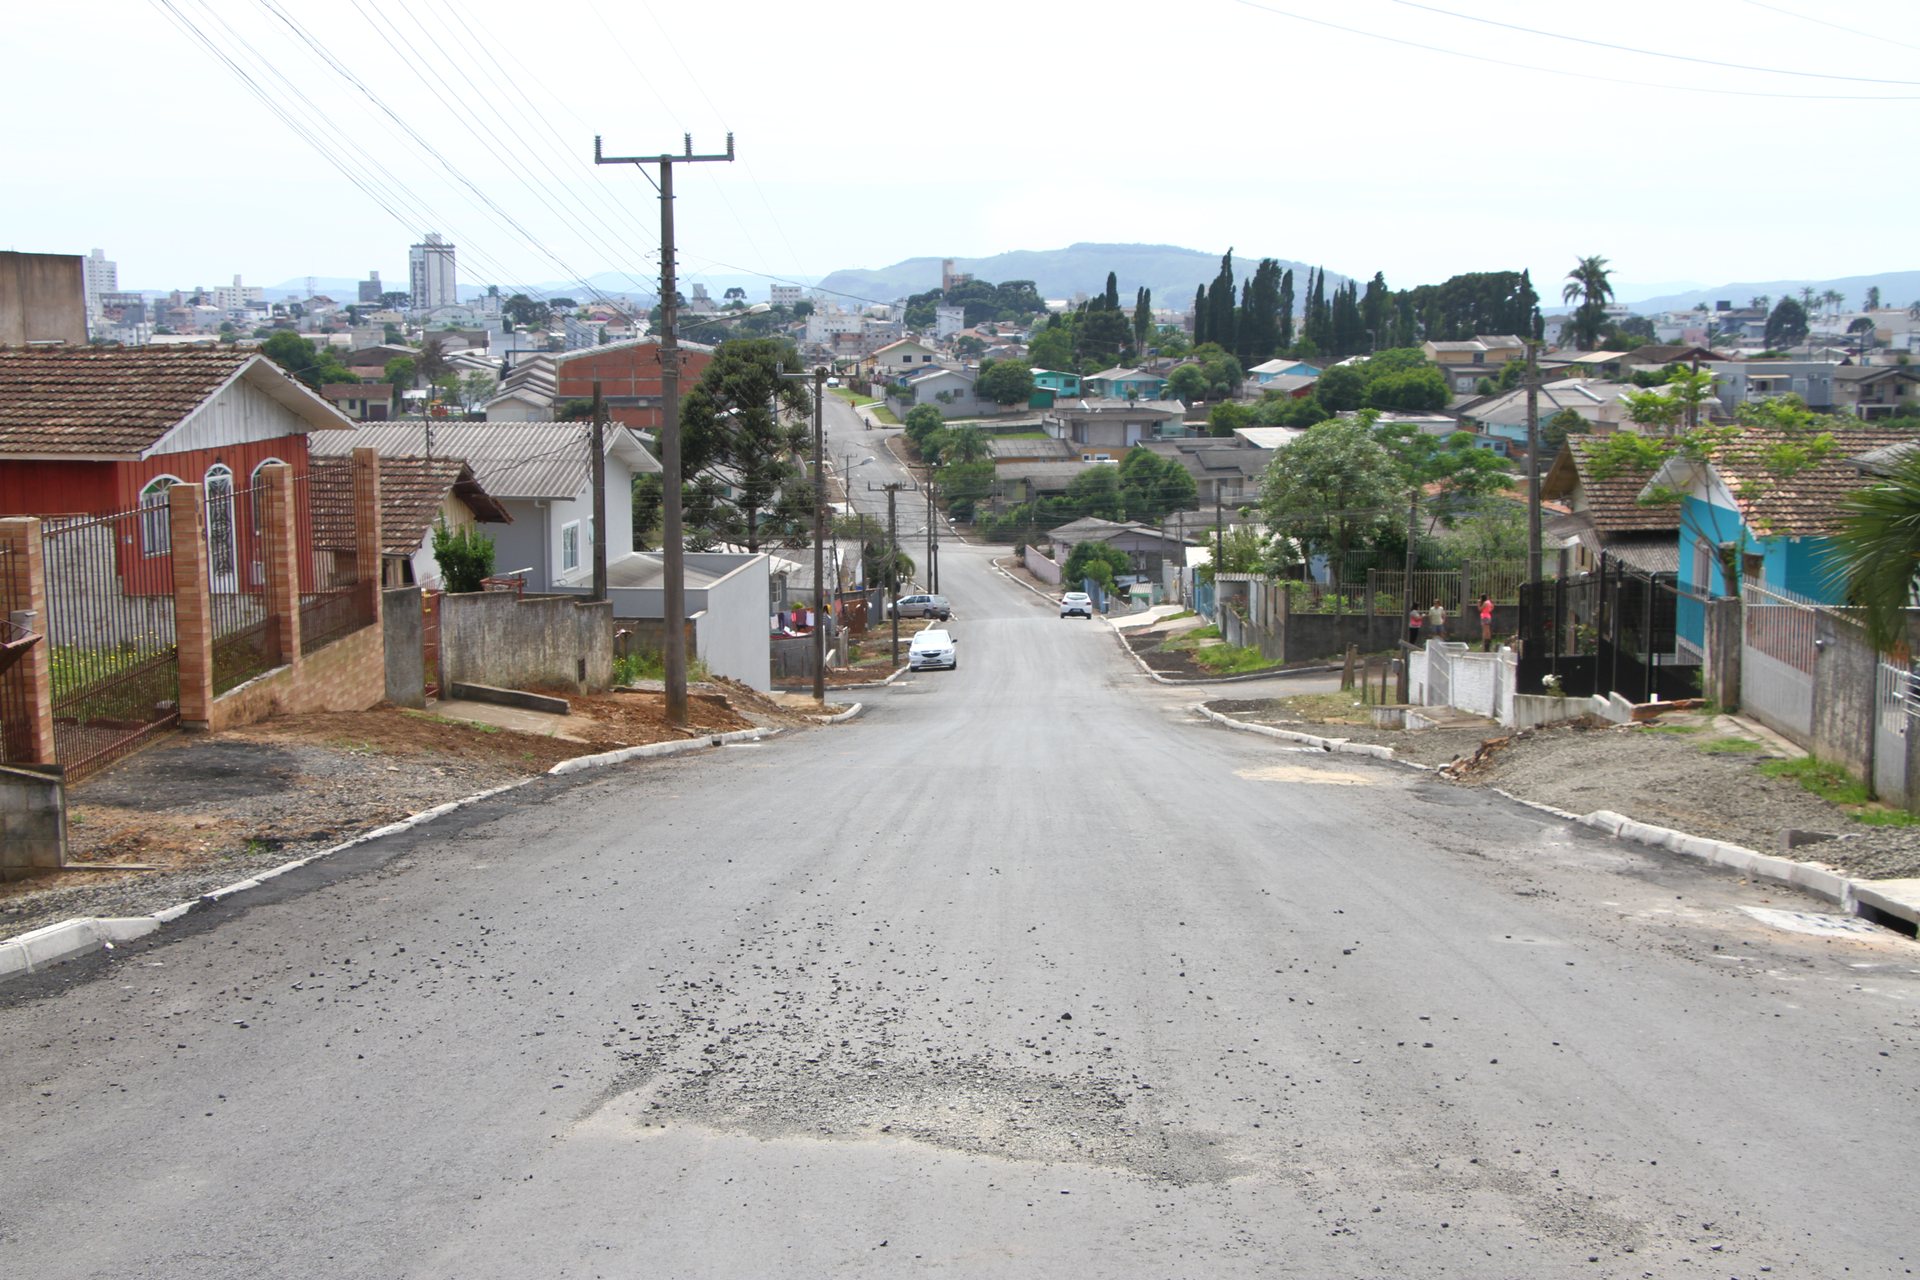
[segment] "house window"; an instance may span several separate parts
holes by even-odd
[[[564,525],[562,529],[562,572],[574,570],[579,566],[580,538],[580,522],[574,521]]]
[[[232,591],[236,582],[237,551],[235,539],[233,471],[224,464],[216,463],[206,471],[204,479],[207,517],[207,535],[211,584],[216,591]]]
[[[284,465],[282,460],[270,456],[255,467],[250,475],[250,489],[247,495],[247,504],[251,510],[251,528],[256,537],[261,533],[261,504],[259,494],[260,487],[264,484],[262,473],[265,467],[271,465]]]
[[[142,491],[140,497],[140,523],[142,550],[144,556],[158,556],[170,552],[170,530],[167,492],[173,486],[181,482],[177,476],[163,475],[153,479]]]

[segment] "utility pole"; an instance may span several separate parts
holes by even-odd
[[[1528,506],[1528,582],[1538,585],[1542,576],[1542,520],[1540,486],[1539,450],[1540,446],[1538,406],[1539,378],[1537,359],[1539,343],[1530,339],[1527,343],[1526,387],[1527,391]]]
[[[887,577],[889,592],[889,613],[891,620],[891,662],[897,666],[899,641],[898,588],[899,578],[897,567],[899,552],[897,536],[896,496],[901,485],[895,482],[886,484],[888,508],[888,548]]]
[[[595,379],[592,384],[593,392],[592,420],[590,434],[590,465],[592,481],[592,601],[605,601],[608,597],[606,549],[605,414],[601,380]]]
[[[676,309],[675,252],[673,212],[673,167],[675,163],[730,162],[734,159],[734,137],[729,131],[725,155],[694,155],[690,135],[686,133],[683,155],[604,157],[600,135],[594,137],[595,164],[658,165],[661,215],[661,330],[658,347],[662,382],[660,432],[663,498],[662,507],[665,708],[669,724],[684,728],[688,725],[687,664],[685,633],[685,554],[682,516],[678,349],[675,334]]]
[[[927,527],[926,531],[927,557],[929,580],[929,591],[938,593],[936,508],[931,467],[927,469],[926,488],[927,508],[926,513]]]
[[[1224,529],[1222,509],[1222,498],[1218,486],[1216,486],[1216,542],[1213,566],[1216,584],[1224,565]]]

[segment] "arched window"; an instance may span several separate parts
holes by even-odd
[[[210,583],[213,589],[219,591],[233,591],[237,583],[234,510],[233,471],[224,464],[216,463],[205,472],[204,487],[207,512],[207,529]]]
[[[256,538],[260,535],[262,526],[261,499],[260,491],[264,482],[262,474],[265,467],[271,465],[284,465],[281,459],[269,456],[256,466],[250,475],[249,488],[245,500],[251,514],[251,528]]]
[[[170,550],[170,528],[167,492],[173,486],[182,482],[178,477],[167,474],[153,478],[141,491],[139,501],[141,538],[143,555],[151,557],[167,554]]]

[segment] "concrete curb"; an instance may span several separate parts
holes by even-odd
[[[830,715],[812,716],[806,717],[811,721],[822,724],[836,724],[848,722],[862,714],[865,709],[865,703],[855,703],[844,711]]]
[[[828,692],[863,689],[875,689],[888,687],[910,671],[910,667],[903,665],[883,680],[828,686]],[[811,693],[811,686],[774,686],[777,691],[793,693]]]
[[[1766,854],[1741,846],[1641,822],[1606,809],[1580,815],[1496,788],[1487,788],[1503,798],[1562,820],[1593,829],[1615,838],[1665,850],[1734,870],[1751,879],[1767,881],[1799,889],[1858,916],[1862,904],[1880,913],[1916,924],[1920,915],[1913,904],[1886,895],[1869,882],[1858,881],[1826,866]],[[1325,738],[1236,720],[1198,704],[1194,709],[1207,719],[1233,729],[1318,747],[1327,751],[1369,755],[1423,771],[1433,771],[1431,767],[1398,758],[1393,749],[1334,738]]]
[[[1169,677],[1150,668],[1143,659],[1127,642],[1123,629],[1115,625],[1110,618],[1102,618],[1123,650],[1146,675],[1157,683],[1173,686],[1204,686],[1243,683],[1289,677],[1295,675],[1318,674],[1341,669],[1336,665],[1275,669],[1229,676],[1205,677]]]
[[[553,776],[562,776],[592,768],[609,766],[633,760],[670,757],[735,743],[755,741],[778,734],[780,729],[755,728],[709,735],[694,739],[642,745],[561,761],[546,771]]]
[[[0,943],[0,983],[21,974],[33,973],[99,949],[143,937],[205,905],[219,903],[296,869],[365,843],[414,828],[471,805],[535,781],[528,778],[435,806],[396,822],[377,827],[341,843],[257,873],[245,879],[210,890],[199,897],[142,916],[119,918],[86,917],[57,922]],[[777,734],[781,730],[758,728],[679,742],[652,744],[563,761],[549,769],[548,775],[559,775],[620,763],[630,759],[681,755],[733,742],[754,741]]]

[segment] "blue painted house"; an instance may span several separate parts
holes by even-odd
[[[1081,375],[1077,373],[1056,371],[1034,367],[1031,371],[1036,390],[1051,391],[1057,397],[1078,396],[1082,395],[1082,382]]]
[[[1684,589],[1711,596],[1729,595],[1721,557],[1733,556],[1739,581],[1823,604],[1844,604],[1843,585],[1827,563],[1841,514],[1841,499],[1874,478],[1860,459],[1895,444],[1920,444],[1920,431],[1869,428],[1836,430],[1821,436],[1751,428],[1705,461],[1674,455],[1652,476],[1642,496],[1665,489],[1681,493],[1677,583]],[[1812,449],[1811,461],[1784,471],[1771,463],[1782,449]],[[1682,610],[1681,639],[1700,645],[1698,610]]]
[[[1167,385],[1167,379],[1158,375],[1131,368],[1113,368],[1085,377],[1085,393],[1090,398],[1106,398],[1123,400],[1150,401],[1162,399]]]
[[[1282,377],[1295,377],[1316,378],[1322,373],[1321,369],[1306,362],[1281,357],[1266,361],[1248,370],[1248,376],[1255,386],[1265,386]]]

